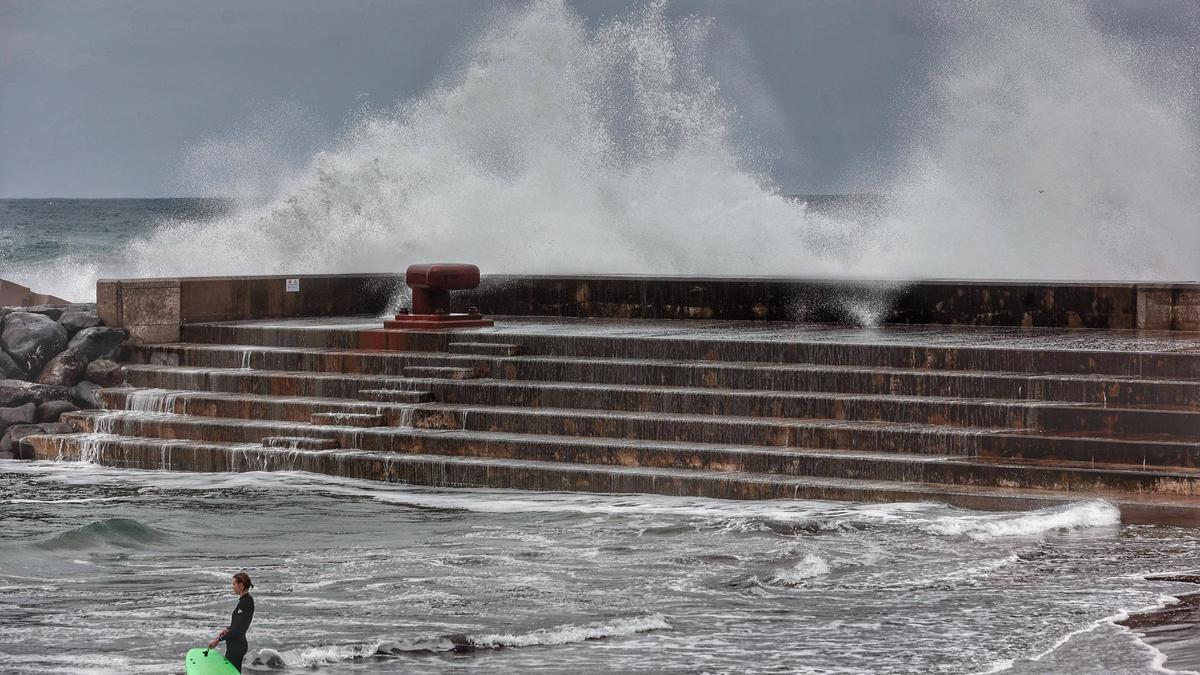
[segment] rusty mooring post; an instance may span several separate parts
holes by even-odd
[[[365,331],[360,337],[360,343],[366,348],[391,348],[392,340],[388,340],[384,331],[443,329],[493,326],[494,322],[483,317],[474,306],[466,313],[450,313],[450,291],[476,288],[480,282],[480,271],[476,265],[452,263],[414,264],[406,270],[405,282],[412,290],[412,308],[408,311],[402,311],[393,318],[385,321],[383,331]]]

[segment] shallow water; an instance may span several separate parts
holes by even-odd
[[[1145,573],[1187,569],[1194,564],[1196,544],[1190,530],[1119,526],[1114,508],[1100,501],[1018,514],[979,513],[933,504],[874,505],[807,501],[731,502],[704,499],[431,489],[349,481],[298,473],[199,474],[111,469],[84,464],[0,462],[0,671],[18,673],[79,672],[181,672],[182,654],[219,630],[235,604],[227,586],[231,572],[247,568],[256,583],[257,612],[250,636],[254,672],[846,672],[1154,672],[1162,657],[1109,619],[1195,589],[1185,584],[1144,581]]]

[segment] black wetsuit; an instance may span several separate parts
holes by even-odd
[[[241,595],[237,606],[234,611],[226,636],[222,638],[226,645],[225,658],[240,672],[243,659],[248,649],[246,634],[254,614],[254,601],[250,593]]]

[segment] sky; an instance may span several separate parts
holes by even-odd
[[[207,149],[273,135],[270,160],[295,164],[328,144],[365,112],[417,97],[461,65],[465,49],[507,3],[470,0],[208,0],[199,3],[170,0],[0,0],[0,197],[147,197],[196,195],[204,181],[196,159]],[[708,67],[737,111],[739,133],[761,152],[764,165],[780,191],[805,194],[871,191],[898,167],[930,77],[937,76],[944,25],[938,3],[889,0],[679,0],[667,4],[669,16],[700,15],[714,20]],[[1196,28],[1196,2],[1108,0],[1091,5],[1097,23],[1150,49],[1159,44],[1175,45]],[[591,23],[627,11],[639,2],[605,0],[568,3]]]

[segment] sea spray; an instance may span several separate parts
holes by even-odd
[[[938,4],[943,36],[937,68],[932,71],[920,118],[911,131],[906,170],[893,187],[894,211],[878,234],[890,245],[873,248],[863,260],[899,276],[1190,280],[1200,275],[1200,230],[1194,223],[1200,207],[1200,138],[1189,99],[1196,95],[1195,74],[1168,61],[1195,52],[1189,43],[1158,51],[1149,63],[1136,57],[1140,48],[1102,30],[1089,4],[1062,0],[1021,0],[1007,3],[959,2]]]
[[[1199,274],[1200,231],[1191,217],[1199,210],[1200,144],[1187,108],[1194,81],[1159,86],[1127,46],[1101,28],[1084,4],[1059,0],[1013,3],[936,3],[938,54],[909,134],[901,177],[883,188],[895,196],[879,214],[828,216],[783,197],[739,142],[737,105],[706,69],[707,19],[669,19],[661,1],[591,27],[562,0],[539,0],[500,14],[438,87],[382,113],[363,114],[341,140],[319,152],[275,188],[210,221],[170,220],[131,244],[118,259],[102,264],[63,259],[17,275],[38,289],[82,300],[93,295],[96,277],[396,271],[411,263],[453,257],[478,264],[487,272],[849,276],[876,278],[985,277],[1190,279]],[[846,315],[868,324],[880,315],[878,307],[851,306]],[[1187,51],[1160,48],[1159,57]]]

